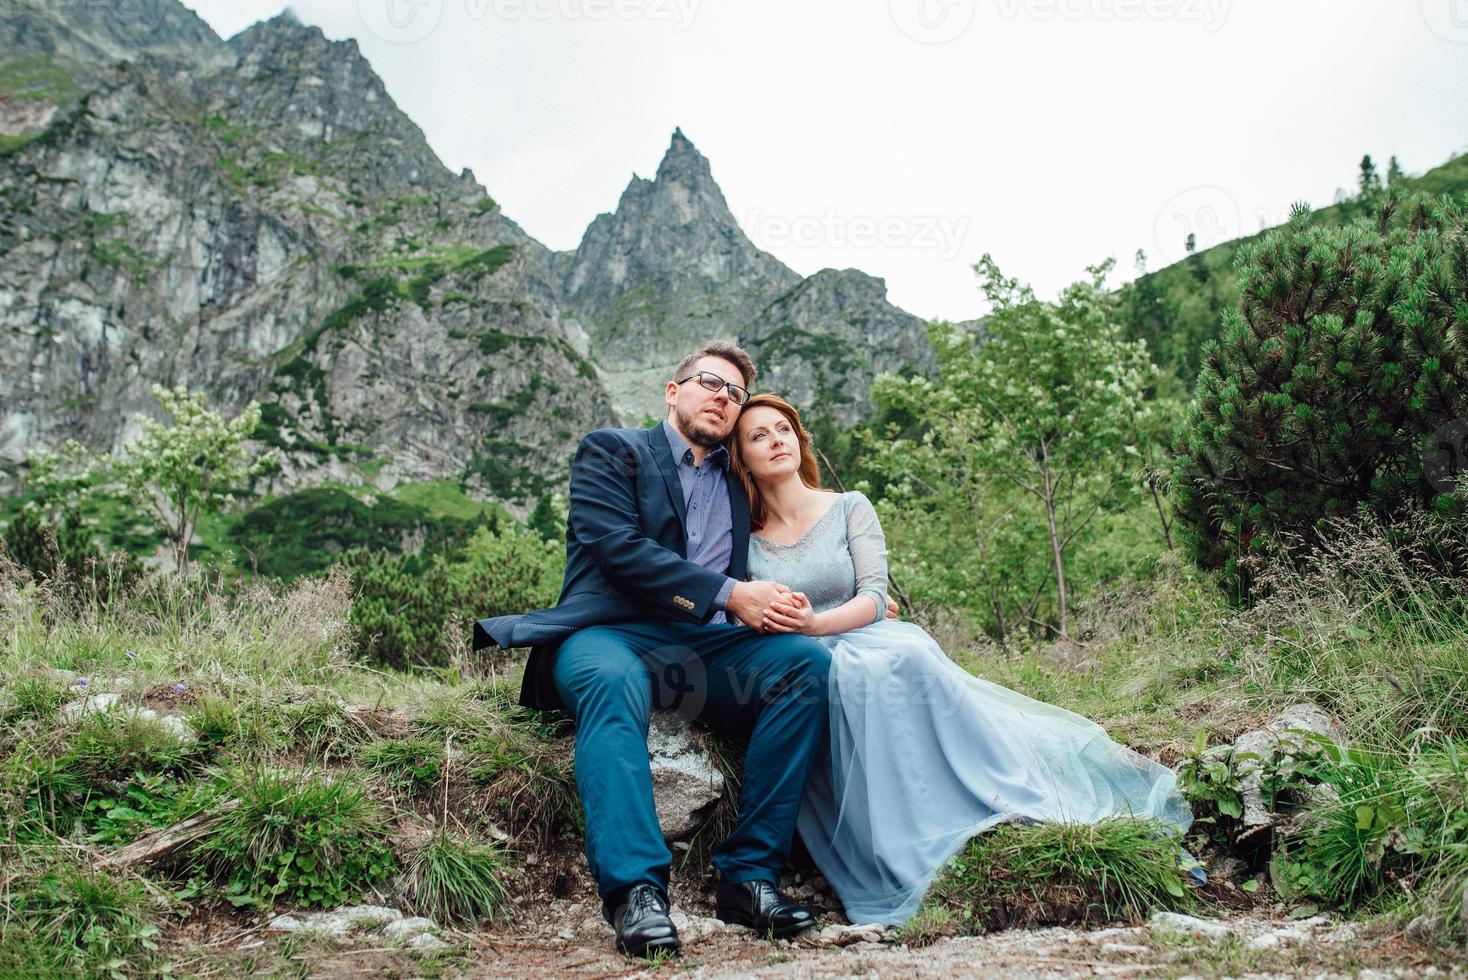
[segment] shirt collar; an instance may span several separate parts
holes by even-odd
[[[692,467],[691,446],[683,436],[665,419],[661,424],[676,463],[680,465],[688,465]],[[721,445],[709,451],[704,461],[712,460],[718,463],[723,469],[727,470],[730,463],[729,455],[725,446]]]

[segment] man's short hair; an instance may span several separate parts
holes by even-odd
[[[689,375],[699,360],[706,356],[717,356],[734,364],[740,371],[743,376],[743,387],[751,389],[756,376],[756,369],[750,355],[738,345],[724,341],[716,340],[709,342],[700,350],[684,358],[676,367],[672,380],[676,381]]]

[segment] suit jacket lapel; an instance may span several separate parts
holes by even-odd
[[[660,421],[647,430],[649,448],[664,482],[686,539],[687,527],[686,504],[684,500],[681,483],[666,435],[662,430],[662,425]]]
[[[742,483],[731,470],[726,473],[732,523],[732,553],[730,559],[729,576],[737,580],[742,580],[746,577],[749,540],[751,529],[748,499]]]

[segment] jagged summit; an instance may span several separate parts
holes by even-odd
[[[559,486],[579,435],[602,424],[643,421],[676,359],[698,341],[720,336],[744,341],[785,394],[845,423],[864,415],[871,376],[925,364],[923,324],[887,303],[882,282],[852,271],[803,278],[749,241],[731,213],[708,160],[679,127],[651,180],[634,175],[613,211],[596,217],[575,252],[551,253],[508,219],[468,171],[449,172],[352,40],[334,41],[287,10],[221,41],[175,0],[139,0],[162,16],[138,38],[167,51],[121,50],[125,24],[89,34],[50,14],[39,0],[0,0],[26,15],[0,26],[12,56],[49,60],[48,87],[7,100],[0,127],[13,141],[0,162],[0,195],[14,210],[0,219],[0,287],[17,300],[0,313],[0,432],[0,468],[70,438],[105,449],[125,440],[131,414],[155,409],[148,387],[156,381],[205,389],[230,409],[256,398],[269,407],[258,438],[286,452],[279,491],[332,481],[377,483],[454,479],[477,494],[520,506]],[[88,100],[84,114],[61,104],[67,95]]]
[[[870,380],[877,370],[927,369],[932,361],[923,323],[885,301],[885,283],[859,272],[826,270],[806,280],[749,240],[733,215],[705,157],[677,127],[652,181],[633,175],[614,212],[601,214],[591,223],[573,256],[561,262],[564,295],[604,374],[616,408],[625,421],[659,413],[657,381],[689,344],[713,337],[740,339],[755,353],[767,352],[781,363],[765,377],[792,397],[827,404],[833,416],[848,424],[867,412]]]

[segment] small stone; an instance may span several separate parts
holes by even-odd
[[[1257,950],[1267,950],[1276,949],[1286,945],[1305,943],[1310,942],[1313,937],[1308,931],[1296,928],[1272,930],[1250,938],[1245,945],[1250,949]]]
[[[558,938],[565,940],[570,940],[575,938],[575,931],[569,927],[567,927],[560,930],[557,934]]]
[[[1438,921],[1431,915],[1422,915],[1411,920],[1407,925],[1405,931],[1407,938],[1420,943],[1431,943],[1437,939],[1441,930]]]
[[[1223,939],[1229,935],[1229,929],[1224,923],[1213,920],[1206,920],[1178,913],[1166,912],[1156,912],[1149,923],[1153,931],[1160,934],[1186,935],[1213,940]]]
[[[175,715],[165,715],[158,719],[160,726],[167,730],[179,741],[185,743],[193,743],[196,739],[196,735],[184,719]]]
[[[1217,858],[1213,861],[1210,873],[1214,878],[1230,881],[1235,881],[1247,876],[1248,868],[1247,862],[1232,856],[1225,855]]]
[[[107,693],[88,696],[76,701],[71,702],[61,708],[59,716],[62,721],[75,721],[87,715],[106,713],[114,708],[120,700],[120,695],[113,693]]]
[[[382,924],[387,923],[393,923],[403,919],[402,913],[394,908],[383,906],[361,905],[359,906],[344,906],[337,909],[334,913],[342,916],[349,922],[355,925],[370,923]]]
[[[389,939],[400,941],[419,935],[437,931],[438,927],[431,919],[415,916],[407,918],[400,918],[387,924],[383,930],[384,935]]]
[[[346,937],[352,930],[353,926],[350,921],[338,913],[330,912],[313,914],[303,921],[300,931],[331,937]]]
[[[448,944],[430,933],[422,933],[412,938],[407,944],[407,948],[423,951],[429,951],[447,948]]]
[[[1139,945],[1110,942],[1104,942],[1098,947],[1098,951],[1103,954],[1128,955],[1141,955],[1149,952],[1149,947]]]

